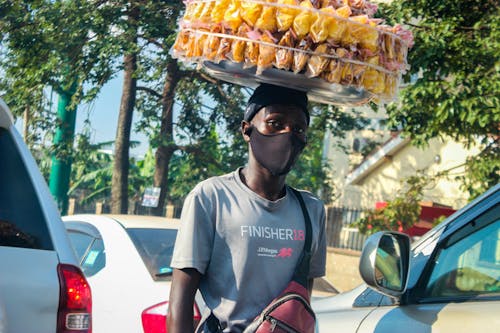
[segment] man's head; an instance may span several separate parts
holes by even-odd
[[[306,132],[309,122],[309,114],[307,108],[307,97],[305,93],[287,88],[264,84],[257,88],[249,100],[248,106],[242,124],[242,130],[245,140],[250,143],[251,153],[251,158],[255,160],[273,175],[280,176],[288,173],[306,144]]]
[[[277,86],[263,83],[256,88],[250,98],[249,98],[247,107],[245,111],[244,118],[245,121],[250,122],[258,111],[269,105],[293,105],[299,107],[306,115],[308,126],[309,124],[310,118],[307,106],[308,102],[307,94],[304,92],[280,86]]]

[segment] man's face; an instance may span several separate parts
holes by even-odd
[[[278,104],[267,106],[258,111],[250,123],[261,133],[265,135],[270,135],[291,132],[304,142],[307,140],[306,132],[308,127],[307,118],[303,110],[296,106],[292,105],[283,105]]]

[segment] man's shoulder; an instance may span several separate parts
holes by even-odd
[[[235,171],[229,173],[210,177],[198,183],[195,187],[192,192],[195,193],[211,193],[229,185],[234,181],[234,177]]]

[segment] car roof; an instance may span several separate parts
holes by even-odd
[[[2,99],[0,97],[0,127],[5,128],[9,128],[13,123],[14,122],[13,117],[8,107]]]
[[[78,221],[87,222],[90,220],[97,220],[111,219],[121,224],[125,228],[154,228],[177,229],[180,227],[180,219],[161,217],[157,216],[137,215],[113,214],[83,214],[81,215],[75,215],[65,216],[64,219],[66,221],[70,220],[74,221]]]

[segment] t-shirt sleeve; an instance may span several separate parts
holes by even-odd
[[[185,268],[195,268],[203,275],[210,261],[214,234],[215,232],[215,222],[213,222],[212,205],[203,192],[200,186],[197,186],[185,199],[181,215],[181,225],[176,238],[175,246],[171,263],[171,267],[180,269]]]
[[[318,218],[317,224],[318,226],[318,232],[317,245],[313,249],[309,274],[309,278],[313,278],[320,277],[324,276],[326,272],[326,237],[325,225],[326,217],[324,205],[320,203],[320,207],[318,207],[318,214],[316,215]],[[316,223],[312,221],[313,224]]]

